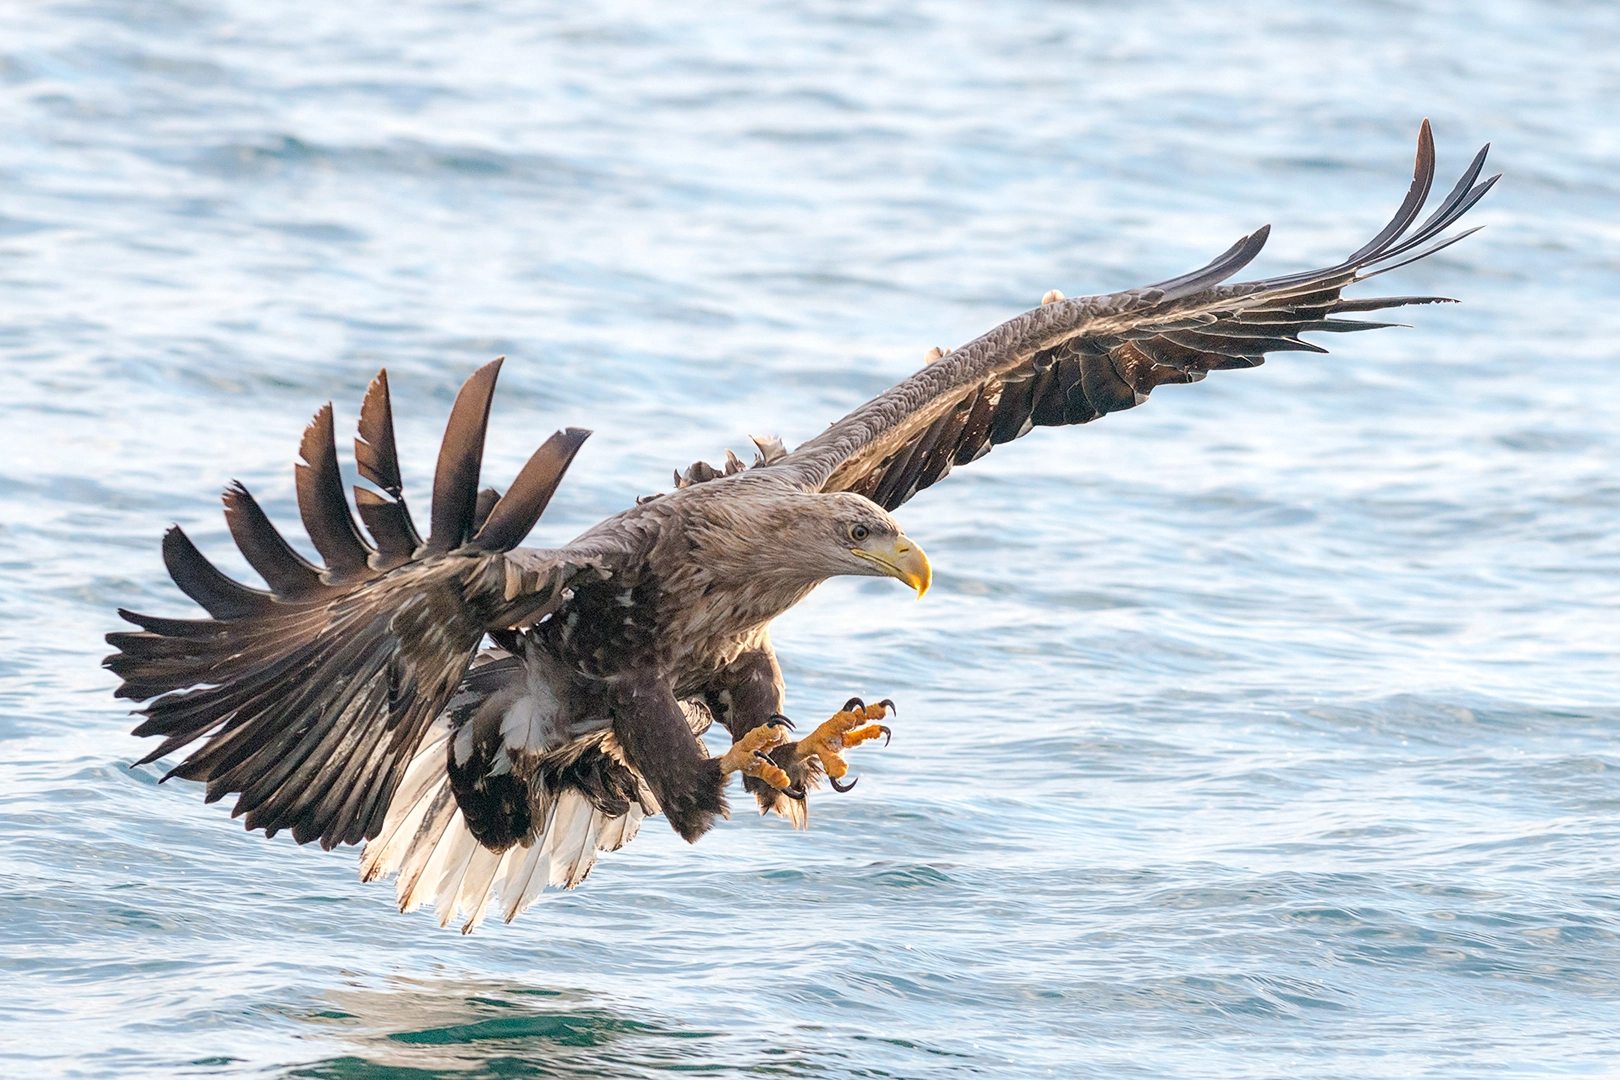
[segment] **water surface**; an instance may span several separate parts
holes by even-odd
[[[196,2],[16,4],[0,17],[0,673],[0,1048],[6,1075],[314,1077],[721,1076],[1467,1077],[1613,1073],[1620,1050],[1620,479],[1620,228],[1619,13],[1599,6],[1519,3],[734,5],[691,16],[645,4]],[[1434,121],[1446,183],[1486,139],[1507,179],[1474,215],[1486,232],[1385,282],[1466,302],[1410,312],[1413,324],[1158,393],[1146,408],[1008,445],[900,511],[938,571],[922,604],[890,582],[832,582],[778,624],[793,715],[815,721],[854,693],[901,703],[893,746],[859,756],[856,792],[815,798],[808,834],[743,813],[691,849],[660,825],[602,863],[584,887],[463,939],[355,880],[355,858],[248,835],[188,783],[157,784],[99,662],[116,605],[187,615],[157,556],[171,521],[236,571],[216,495],[238,477],[293,531],[292,462],[303,423],[327,399],[346,428],[375,369],[389,367],[409,487],[425,494],[444,413],[464,376],[505,353],[485,475],[503,486],[542,437],[565,423],[596,429],[533,541],[556,543],[757,431],[798,441],[918,366],[928,346],[961,344],[1057,287],[1072,295],[1138,285],[1188,270],[1263,222],[1276,226],[1262,274],[1319,266],[1360,245],[1399,202],[1420,118]]]

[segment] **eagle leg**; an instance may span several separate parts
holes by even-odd
[[[855,786],[855,779],[846,784],[840,782],[848,774],[849,766],[842,756],[841,751],[882,736],[887,746],[892,733],[888,726],[869,722],[883,719],[896,708],[889,698],[868,707],[860,698],[851,698],[842,709],[822,724],[814,732],[790,746],[792,763],[807,762],[814,757],[836,792],[846,792]]]
[[[803,798],[803,789],[796,786],[786,772],[766,755],[768,751],[786,742],[788,738],[788,726],[783,717],[773,717],[767,723],[753,729],[737,739],[719,760],[723,779],[737,772],[763,781],[795,798]]]

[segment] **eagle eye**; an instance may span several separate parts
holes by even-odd
[[[870,534],[868,527],[862,524],[854,524],[849,530],[849,534],[852,540],[856,542],[860,542],[866,540]]]

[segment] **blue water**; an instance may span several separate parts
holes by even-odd
[[[0,1073],[10,1076],[518,1077],[523,1076],[1057,1077],[1450,1077],[1620,1074],[1620,213],[1620,8],[1556,3],[711,5],[701,17],[656,4],[128,2],[0,7]],[[156,542],[171,521],[236,571],[216,494],[240,477],[293,532],[292,459],[305,420],[331,398],[346,429],[374,370],[389,366],[409,485],[422,499],[450,397],[473,367],[506,353],[485,475],[503,486],[538,440],[563,423],[596,429],[534,540],[559,541],[758,431],[798,441],[919,365],[928,346],[959,344],[1059,288],[1071,295],[1137,285],[1188,270],[1262,222],[1276,225],[1262,274],[1335,260],[1377,230],[1405,189],[1417,125],[1432,116],[1446,184],[1484,140],[1507,178],[1473,216],[1487,231],[1385,283],[1466,301],[1409,313],[1414,328],[1335,340],[1333,357],[1283,353],[1264,368],[1161,389],[1146,408],[1004,446],[899,513],[936,563],[936,588],[919,604],[892,582],[831,582],[777,625],[793,715],[814,721],[855,693],[900,702],[893,746],[857,754],[858,790],[815,797],[808,834],[743,813],[691,849],[656,821],[575,891],[465,938],[394,910],[390,887],[357,883],[354,857],[251,836],[183,781],[159,787],[100,663],[115,604],[179,616],[190,609],[162,573]]]

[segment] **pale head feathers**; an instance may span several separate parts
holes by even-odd
[[[849,492],[827,493],[809,492],[765,474],[744,474],[717,483],[697,485],[671,496],[665,509],[676,519],[666,525],[653,561],[675,618],[706,622],[704,629],[733,633],[771,620],[794,605],[822,581],[837,575],[882,576],[882,570],[853,552],[858,548],[904,534],[893,517],[866,497]]]

